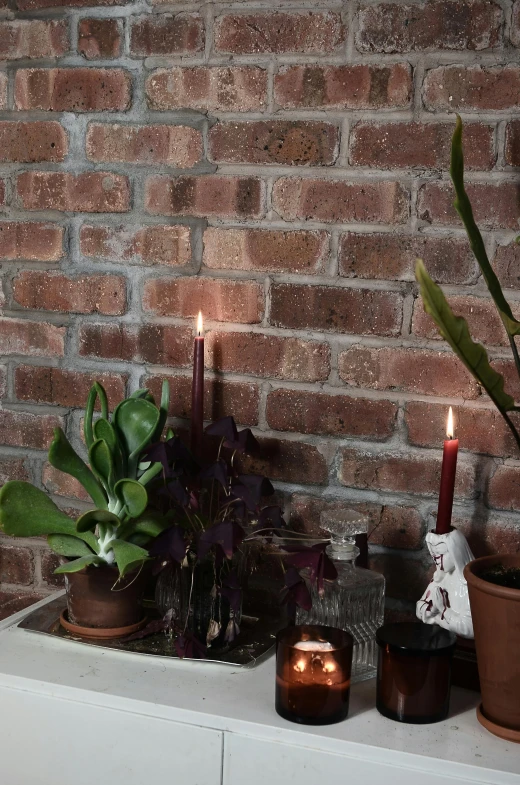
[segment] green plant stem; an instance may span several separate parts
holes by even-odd
[[[516,345],[515,336],[508,334],[508,336],[516,367],[517,373],[520,379],[520,356],[518,351],[518,347]]]

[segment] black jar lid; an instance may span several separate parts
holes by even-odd
[[[455,646],[457,638],[455,634],[436,625],[429,625],[419,622],[402,622],[400,623],[389,623],[379,628],[376,633],[376,639],[379,646],[388,648],[390,652],[420,656],[435,656],[448,654]]]

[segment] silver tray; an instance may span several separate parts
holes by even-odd
[[[61,638],[82,646],[87,646],[170,659],[179,659],[171,639],[163,632],[157,633],[138,640],[106,640],[84,639],[67,632],[61,625],[59,619],[61,613],[66,607],[66,596],[60,596],[27,615],[17,626],[29,632]],[[272,654],[278,630],[285,626],[285,622],[278,617],[261,617],[243,616],[240,633],[234,642],[224,651],[210,651],[207,659],[197,659],[192,661],[203,664],[208,662],[247,668],[253,668]],[[156,609],[151,609],[150,615],[157,617]]]

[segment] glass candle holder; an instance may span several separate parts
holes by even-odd
[[[386,624],[377,631],[376,638],[379,647],[378,662],[376,707],[381,714],[395,721],[417,724],[433,723],[444,719],[448,716],[451,679],[451,665],[456,642],[455,634],[436,625],[410,622]]]
[[[353,636],[342,630],[320,625],[296,625],[280,631],[277,636],[276,665],[276,710],[280,716],[293,722],[312,725],[332,724],[345,719],[348,713],[353,645]]]

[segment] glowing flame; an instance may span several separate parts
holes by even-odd
[[[324,665],[324,671],[327,673],[331,673],[336,671],[336,665],[335,663],[331,661],[327,661]]]
[[[301,659],[302,660],[298,660],[294,666],[294,670],[300,673],[304,671],[306,667],[306,663],[305,660]]]
[[[200,310],[199,312],[197,322],[197,334],[201,336],[203,329],[203,323],[202,314]]]
[[[454,434],[453,417],[452,407],[450,405],[447,423],[447,430],[446,432],[449,439],[452,439]]]

